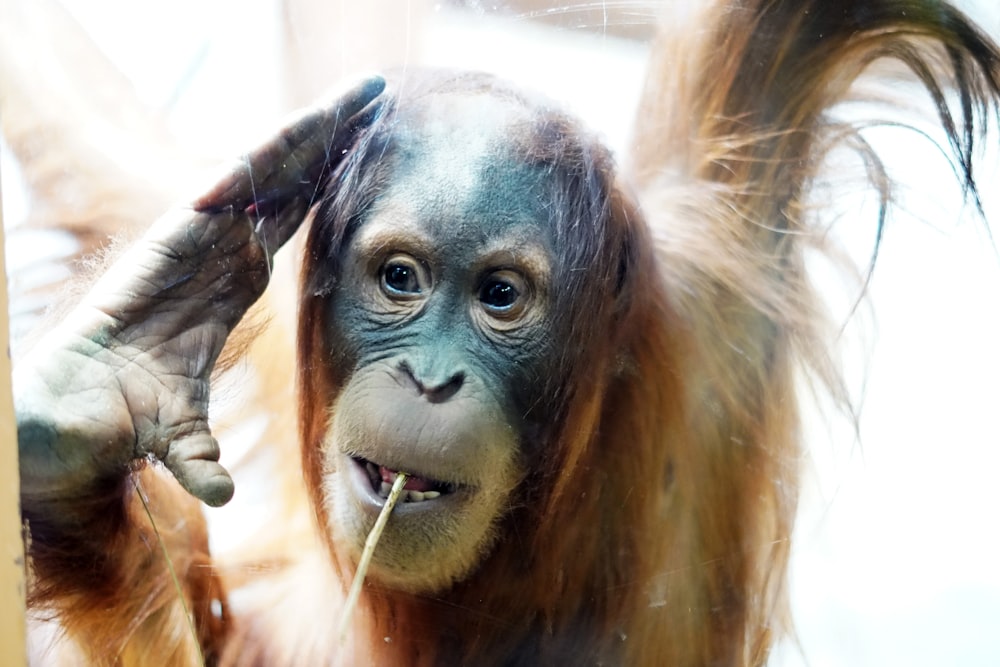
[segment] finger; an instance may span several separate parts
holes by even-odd
[[[251,176],[247,181],[253,184],[250,194],[232,199],[231,206],[249,211],[265,203],[281,204],[295,197],[303,196],[312,199],[324,173],[328,173],[339,164],[358,131],[371,124],[381,107],[381,100],[374,100],[353,116],[327,116],[325,124],[318,124],[312,133],[293,149],[282,150],[279,139],[272,146],[274,154],[257,158],[261,168],[249,167]]]
[[[263,147],[262,154],[258,156],[256,151],[250,155],[251,165],[266,168],[277,155],[268,155],[269,149],[286,148],[278,153],[298,151],[302,148],[309,149],[304,155],[316,158],[325,157],[324,142],[316,142],[317,137],[334,137],[340,129],[348,127],[351,123],[351,119],[367,108],[386,87],[383,77],[377,76],[363,80],[351,88],[347,93],[335,95],[311,107],[301,111],[286,124],[279,134],[280,142],[270,142]]]
[[[272,260],[274,255],[295,232],[301,225],[307,214],[311,202],[303,198],[298,198],[286,205],[280,206],[276,205],[271,208],[275,209],[264,215],[265,211],[258,211],[259,216],[255,227],[255,231],[263,248],[267,254],[268,260]]]
[[[382,77],[371,77],[356,85],[346,93],[327,102],[301,111],[279,131],[275,137],[237,161],[212,188],[193,203],[195,210],[209,210],[231,207],[242,209],[262,200],[275,198],[282,193],[294,193],[318,174],[329,160],[339,158],[333,149],[345,135],[357,129],[357,116],[370,120],[373,113],[371,109],[367,109],[384,89],[386,83]]]
[[[229,474],[218,462],[220,451],[217,441],[207,432],[199,432],[171,442],[163,462],[182,486],[190,493],[212,507],[218,507],[225,504],[232,498],[235,488],[233,480]]]

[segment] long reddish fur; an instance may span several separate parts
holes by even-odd
[[[615,189],[614,224],[631,228],[641,252],[634,265],[641,272],[616,336],[587,372],[595,381],[577,384],[536,504],[515,508],[504,526],[509,536],[468,581],[436,597],[415,597],[372,588],[365,598],[367,620],[353,639],[376,664],[434,665],[458,658],[468,664],[488,664],[505,655],[512,664],[554,664],[564,655],[613,656],[628,665],[762,665],[774,638],[786,631],[784,575],[795,508],[799,440],[795,374],[803,364],[841,397],[823,337],[824,323],[805,271],[804,253],[820,243],[803,200],[831,138],[851,132],[824,116],[872,61],[884,55],[902,59],[934,94],[962,178],[970,188],[975,111],[994,109],[1000,90],[1000,56],[990,41],[944,4],[915,1],[720,2],[694,17],[701,29],[664,35],[655,49],[629,172],[638,190],[641,210]],[[231,616],[207,547],[201,511],[164,475],[147,468],[127,480],[98,485],[82,498],[35,500],[32,524],[32,604],[37,613],[55,614],[74,647],[95,665],[191,664],[196,652],[158,547],[162,538],[179,573],[205,655],[226,664],[295,664],[336,654],[331,620],[300,618],[315,627],[308,650],[290,647],[291,637],[272,636],[253,616]],[[303,471],[322,523],[316,444],[325,430],[335,382],[305,367],[299,409],[303,456],[284,442],[286,464]],[[274,325],[249,344],[250,360],[273,379],[262,385],[288,387],[292,343]],[[323,549],[314,535],[288,541],[276,530],[269,563],[291,563],[259,578],[265,586],[306,564],[305,550]],[[19,153],[37,197],[61,200],[48,166]],[[16,150],[34,128],[8,97],[3,110],[8,140]],[[308,358],[323,348],[318,313],[304,311],[298,350]],[[160,536],[155,535],[136,497],[134,479],[148,494]],[[956,86],[961,114],[954,119],[942,100]],[[292,509],[305,510],[291,483],[282,500]],[[88,175],[103,191],[112,185],[98,171]],[[274,410],[262,390],[247,399]],[[264,438],[282,442],[281,429],[273,426]],[[222,570],[230,589],[244,582]]]

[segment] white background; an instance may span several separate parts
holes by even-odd
[[[899,181],[900,205],[890,219],[869,300],[845,338],[845,363],[857,396],[864,394],[859,441],[844,421],[808,416],[810,456],[804,463],[805,481],[791,568],[791,587],[799,648],[786,643],[771,662],[776,665],[1000,665],[1000,347],[1000,260],[982,223],[962,213],[959,194],[939,153],[913,133],[893,129],[871,135]],[[278,11],[272,0],[180,0],[159,5],[112,0],[76,0],[66,3],[131,79],[146,103],[165,111],[180,140],[218,157],[240,153],[285,111],[276,65]],[[490,69],[547,92],[590,120],[619,152],[626,145],[630,120],[643,77],[645,46],[586,30],[554,30],[523,20],[503,21],[435,6],[423,17],[408,2],[398,2],[398,11],[412,17],[412,39],[400,49],[409,62]],[[842,237],[857,257],[864,259],[874,237],[872,197],[837,197]],[[996,233],[1000,234],[996,150],[985,157],[981,180]],[[23,211],[10,163],[4,163],[7,224],[15,224]],[[962,5],[1000,36],[1000,10],[987,0]],[[655,3],[636,3],[638,20],[648,20]],[[16,272],[19,256],[10,256],[7,267]]]

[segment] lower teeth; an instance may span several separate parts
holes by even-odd
[[[399,497],[399,502],[418,502],[435,499],[441,495],[439,491],[423,491],[425,492],[404,489]],[[382,481],[380,486],[379,495],[383,498],[387,498],[392,487],[390,483]]]
[[[420,502],[437,498],[441,495],[441,492],[432,490],[426,491],[420,491],[403,489],[399,497],[398,502]],[[392,486],[391,482],[381,481],[378,490],[378,495],[383,498],[388,498]],[[380,475],[379,468],[370,461],[366,463],[366,469],[374,481],[378,480]]]

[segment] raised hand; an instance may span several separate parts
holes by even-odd
[[[223,505],[233,494],[233,480],[218,463],[219,449],[207,426],[210,372],[230,332],[268,284],[273,253],[293,234],[310,208],[323,175],[338,163],[354,132],[373,118],[384,83],[381,78],[370,78],[335,100],[302,113],[272,139],[240,160],[219,182],[187,208],[174,209],[153,224],[144,237],[119,258],[76,307],[17,364],[14,376],[23,498],[43,498],[84,493],[97,479],[123,474],[133,460],[151,455],[163,461],[186,489],[210,505]]]

